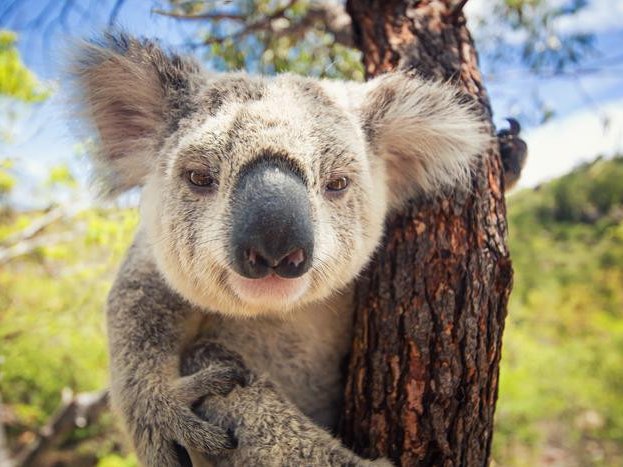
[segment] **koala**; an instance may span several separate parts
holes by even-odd
[[[107,326],[110,352],[111,404],[120,417],[141,463],[148,466],[213,465],[249,466],[390,465],[386,460],[364,460],[343,446],[334,434],[341,405],[343,385],[341,365],[350,348],[352,329],[353,283],[381,240],[385,217],[412,197],[469,185],[471,165],[490,144],[491,136],[475,106],[448,84],[427,81],[402,73],[388,74],[364,83],[329,81],[287,74],[271,77],[253,76],[240,72],[218,74],[205,71],[193,60],[164,50],[156,43],[115,33],[81,47],[73,71],[82,109],[96,136],[98,148],[93,157],[96,177],[103,192],[110,197],[140,186],[140,225],[111,290],[107,304]]]

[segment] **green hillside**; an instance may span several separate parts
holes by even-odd
[[[563,465],[623,465],[623,237],[623,158],[597,161],[536,190],[523,191],[509,198],[510,240],[515,269],[515,287],[511,299],[504,349],[494,455],[497,466]],[[8,432],[10,445],[14,450],[33,440],[33,432],[47,420],[59,404],[63,387],[79,392],[102,388],[107,379],[103,308],[104,296],[138,219],[134,210],[102,209],[60,216],[31,235],[23,235],[27,226],[45,217],[47,213],[0,213],[0,391],[6,405],[1,418]],[[65,465],[88,465],[95,455],[104,466],[134,465],[113,453],[121,448],[108,416],[97,426],[79,430],[63,443],[58,459],[65,459]]]
[[[501,378],[495,456],[501,465],[623,465],[623,156],[610,160],[598,160],[535,190],[522,191],[508,199],[511,251],[515,272],[515,281],[506,328]]]

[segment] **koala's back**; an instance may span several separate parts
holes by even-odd
[[[322,426],[334,428],[341,403],[343,384],[342,365],[350,347],[352,332],[352,290],[348,289],[325,300],[291,312],[283,317],[240,318],[211,314],[205,316],[201,325],[200,336],[224,346],[240,354],[249,368],[257,373],[266,375],[304,413]]]

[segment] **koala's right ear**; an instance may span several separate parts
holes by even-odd
[[[185,111],[193,76],[200,70],[194,61],[167,53],[152,42],[131,38],[123,34],[106,34],[101,41],[84,44],[78,53],[71,71],[77,85],[77,98],[80,107],[94,126],[98,137],[98,150],[94,157],[96,175],[103,184],[103,194],[113,196],[135,186],[141,185],[147,175],[156,165],[155,155],[167,132],[171,130]]]
[[[389,183],[388,191],[390,206],[399,207],[407,200],[419,192],[435,193],[446,187],[467,186],[471,178],[471,168],[478,156],[486,151],[492,140],[488,127],[475,101],[448,84],[424,80],[401,72],[379,76],[363,85],[364,93],[359,98],[359,114],[368,140],[375,154],[385,162]]]

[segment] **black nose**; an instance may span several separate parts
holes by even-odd
[[[233,267],[240,275],[249,278],[262,278],[273,272],[282,277],[293,278],[303,275],[310,267],[313,255],[314,242],[309,199],[305,184],[301,176],[285,162],[277,159],[262,159],[243,171],[235,187],[232,199],[231,254]]]

